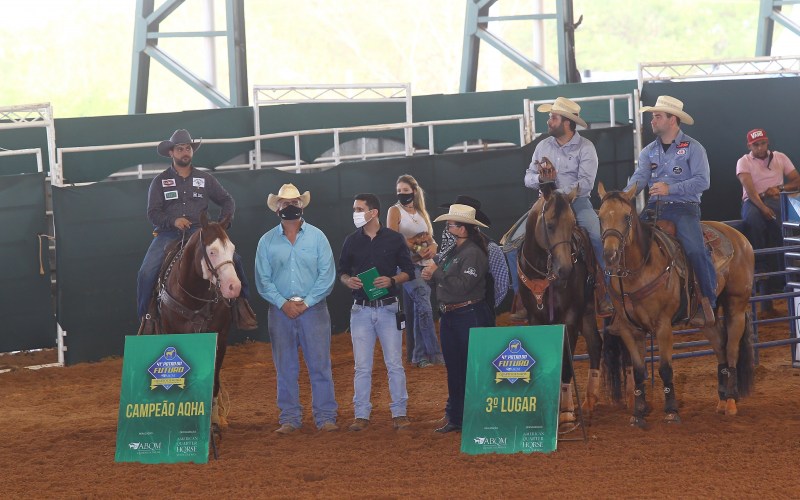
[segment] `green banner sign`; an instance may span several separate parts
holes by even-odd
[[[553,452],[557,447],[559,405],[564,329],[563,325],[486,328],[474,328],[470,330],[467,376],[462,433],[461,451],[466,454],[533,452]]]
[[[115,461],[120,462],[165,463],[189,462],[204,463],[208,462],[211,409],[217,337],[216,333],[142,336],[127,336],[125,342]]]

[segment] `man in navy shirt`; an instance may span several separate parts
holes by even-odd
[[[368,426],[372,406],[370,400],[375,339],[380,341],[388,374],[391,402],[390,407],[394,428],[399,430],[408,428],[406,378],[402,361],[402,331],[398,326],[397,315],[398,311],[397,286],[407,281],[415,272],[405,238],[399,233],[381,225],[379,221],[380,203],[375,194],[357,194],[353,206],[353,219],[357,230],[345,239],[339,261],[338,279],[351,290],[354,301],[351,311],[350,327],[352,338],[355,365],[354,388],[354,407],[355,419],[349,430],[359,432]],[[387,293],[378,299],[370,300],[363,287],[370,287],[370,283],[364,283],[357,275],[376,268],[378,276],[371,285],[378,289],[386,289]]]
[[[186,238],[200,227],[200,214],[208,209],[208,199],[221,207],[220,220],[229,215],[233,216],[235,209],[235,201],[212,175],[192,167],[193,154],[200,146],[200,141],[193,141],[187,129],[180,129],[175,131],[170,139],[161,142],[156,149],[161,156],[172,158],[172,165],[153,179],[149,187],[147,215],[154,228],[154,236],[137,276],[137,311],[141,324],[139,333],[152,333],[154,321],[149,311],[156,282],[168,248],[174,242],[181,239],[185,232]],[[257,328],[256,318],[247,301],[248,292],[239,254],[234,253],[234,263],[238,277],[242,284],[241,293],[233,312],[239,329],[252,330]]]

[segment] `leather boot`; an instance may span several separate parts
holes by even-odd
[[[690,326],[697,328],[709,327],[715,325],[715,317],[714,312],[710,305],[710,301],[707,297],[703,297],[700,302],[700,304],[697,308],[696,312],[689,322]]]
[[[158,333],[158,326],[154,317],[149,313],[141,318],[140,326],[137,335],[152,335]]]
[[[256,315],[249,304],[248,300],[240,296],[236,301],[233,313],[235,322],[237,329],[245,331],[254,330],[258,328],[258,324],[256,319]]]
[[[595,288],[596,310],[595,312],[598,317],[609,317],[613,315],[614,311],[614,307],[610,300],[608,295],[604,278],[602,271],[599,265],[597,271],[595,274]]]

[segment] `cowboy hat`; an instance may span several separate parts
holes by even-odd
[[[454,203],[457,204],[465,205],[473,207],[476,211],[475,219],[489,226],[492,224],[488,216],[480,210],[481,206],[481,202],[474,198],[464,195],[458,195]],[[439,205],[440,208],[448,209],[453,204],[449,203]]]
[[[654,106],[645,106],[641,108],[641,112],[653,112],[657,111],[664,112],[677,116],[684,123],[691,126],[694,122],[693,118],[687,113],[683,111],[683,102],[673,97],[667,95],[659,96]]]
[[[200,147],[202,138],[194,143],[188,131],[184,129],[177,129],[172,135],[169,140],[161,141],[157,147],[158,154],[165,157],[170,157],[169,153],[173,148],[175,146],[181,144],[190,144],[194,152]]]
[[[537,111],[541,112],[557,114],[571,120],[585,128],[587,127],[587,123],[581,118],[578,115],[581,109],[581,106],[567,98],[562,97],[558,97],[553,104],[543,104],[538,107]]]
[[[468,205],[458,204],[451,204],[449,208],[449,212],[438,217],[433,222],[446,221],[451,221],[480,226],[483,227],[488,227],[487,225],[477,220],[476,219],[476,209]]]
[[[307,191],[301,195],[298,189],[293,184],[290,183],[282,185],[277,195],[269,194],[267,201],[267,205],[271,211],[276,212],[278,209],[278,202],[282,199],[292,199],[299,198],[304,208],[307,207],[310,202],[310,192]]]

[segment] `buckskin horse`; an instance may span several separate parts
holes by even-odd
[[[602,340],[597,330],[593,292],[595,258],[587,234],[577,224],[571,205],[577,191],[567,195],[554,191],[552,184],[542,184],[541,195],[529,212],[524,240],[518,255],[517,270],[521,282],[520,295],[528,313],[529,325],[564,324],[570,349],[564,348],[564,359],[562,367],[562,382],[559,423],[575,422],[575,417],[571,381],[574,375],[569,354],[574,351],[579,334],[583,336],[586,342],[590,361],[589,379],[582,409],[590,418],[599,398],[599,372],[602,349]]]
[[[219,222],[210,222],[204,211],[201,215],[201,228],[191,235],[183,245],[179,241],[176,248],[167,254],[157,287],[160,333],[190,333],[213,332],[218,333],[211,416],[212,428],[217,432],[227,424],[218,404],[220,385],[219,375],[227,347],[227,338],[231,323],[231,301],[240,295],[241,283],[236,274],[233,262],[235,246],[228,236],[225,229],[230,225],[230,216],[225,217]]]
[[[649,333],[657,338],[660,354],[659,374],[663,382],[665,399],[665,423],[680,423],[673,381],[672,357],[673,349],[673,324],[685,324],[696,304],[689,289],[691,279],[681,251],[676,242],[663,231],[651,224],[640,221],[635,209],[636,185],[624,192],[616,191],[606,192],[601,183],[598,189],[602,201],[599,213],[606,269],[611,276],[609,291],[617,313],[608,333],[620,336],[632,358],[635,389],[631,425],[641,427],[646,425],[645,417],[650,409],[645,398],[644,334]],[[724,223],[705,220],[702,224],[706,241],[714,242],[712,256],[718,280],[717,292],[718,302],[724,313],[724,321],[718,318],[714,325],[703,329],[718,359],[718,395],[717,412],[736,416],[738,397],[748,395],[753,384],[754,372],[751,320],[748,312],[754,273],[754,255],[751,245],[742,234]],[[606,349],[614,342],[613,335],[606,335]],[[609,370],[612,377],[619,377],[619,370]]]

